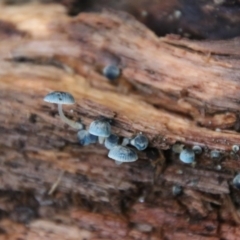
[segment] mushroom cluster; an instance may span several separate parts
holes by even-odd
[[[116,164],[120,164],[124,162],[133,162],[137,160],[138,156],[136,150],[141,151],[145,150],[148,146],[148,138],[142,133],[138,134],[132,138],[123,138],[120,144],[120,137],[116,135],[111,132],[111,125],[109,119],[101,117],[93,121],[90,125],[88,129],[84,129],[84,125],[82,123],[73,121],[65,116],[62,109],[62,104],[71,104],[75,103],[74,97],[70,93],[64,92],[59,92],[55,91],[46,95],[44,98],[44,101],[57,104],[59,113],[61,120],[68,124],[70,126],[78,130],[77,137],[80,145],[85,146],[91,144],[98,143],[103,144],[109,150],[108,157],[116,162]]]

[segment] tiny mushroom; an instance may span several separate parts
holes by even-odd
[[[202,152],[202,148],[200,146],[196,145],[194,146],[193,146],[192,150],[193,150],[195,154],[200,155]]]
[[[106,148],[110,150],[111,149],[115,146],[118,145],[119,139],[119,137],[117,135],[113,134],[110,135],[110,136],[106,138],[104,144]]]
[[[233,181],[233,185],[238,189],[240,189],[240,173],[239,173],[234,177]]]
[[[221,152],[217,150],[213,150],[210,152],[210,156],[212,159],[216,159],[220,158],[221,154]]]
[[[83,129],[83,125],[79,122],[77,122],[73,121],[65,116],[62,109],[62,105],[66,104],[64,105],[74,104],[75,102],[74,98],[70,93],[64,92],[55,91],[48,94],[44,97],[44,100],[45,102],[54,103],[58,105],[58,110],[61,120],[68,124],[70,126],[76,129]]]
[[[79,131],[78,131],[77,135],[79,143],[83,146],[89,145],[89,144],[98,142],[98,137],[89,133],[87,130],[81,130]]]
[[[89,133],[93,135],[98,136],[99,143],[102,144],[104,143],[105,138],[109,137],[111,133],[111,126],[107,119],[101,118],[103,119],[99,119],[94,121],[90,124],[89,131]]]
[[[177,196],[181,194],[183,190],[183,188],[182,187],[178,185],[174,185],[172,188],[172,194],[175,196]]]
[[[232,150],[235,154],[236,153],[239,151],[239,145],[234,145],[232,146]]]
[[[140,133],[141,134],[138,134],[135,138],[131,139],[130,144],[137,148],[140,152],[141,151],[147,148],[148,144],[148,140],[146,136],[144,134]]]
[[[109,150],[108,157],[114,160],[115,160],[116,164],[121,164],[123,162],[133,162],[137,160],[138,158],[137,153],[132,149],[125,146],[119,145],[118,145]]]
[[[106,78],[112,81],[118,78],[120,74],[120,69],[115,65],[108,65],[103,69],[103,73]]]
[[[193,150],[189,149],[183,149],[181,152],[179,157],[182,162],[189,164],[194,162],[195,160],[195,154]]]

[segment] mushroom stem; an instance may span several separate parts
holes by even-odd
[[[98,137],[98,140],[100,144],[103,144],[104,143],[105,137]]]
[[[83,125],[81,123],[73,121],[65,116],[62,109],[62,105],[60,104],[58,104],[58,110],[61,120],[63,121],[73,128],[81,130],[79,129],[83,129]]]
[[[126,137],[124,137],[121,145],[124,146],[128,146],[126,145],[130,144],[131,139]]]
[[[117,165],[121,165],[123,163],[119,161],[115,161],[116,166]]]

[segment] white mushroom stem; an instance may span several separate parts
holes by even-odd
[[[103,144],[105,140],[105,137],[98,137],[98,140],[100,144]]]
[[[62,105],[60,104],[58,104],[58,110],[61,120],[68,124],[70,126],[75,129],[79,129],[77,130],[83,129],[83,125],[81,123],[73,121],[65,116],[62,109]]]
[[[129,138],[125,138],[127,137],[123,138],[122,144],[120,145],[124,146],[128,146],[126,145],[130,144],[131,139]]]
[[[119,161],[115,161],[116,166],[117,165],[121,165],[123,163]]]

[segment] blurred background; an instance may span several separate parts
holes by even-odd
[[[140,0],[136,1],[132,0],[63,0],[39,0],[38,2],[50,3],[55,2],[65,5],[69,14],[73,16],[81,12],[99,11],[104,8],[110,8],[125,11],[133,15],[152,30],[159,36],[163,36],[171,33],[176,34],[193,39],[226,39],[235,37],[240,35],[240,29],[239,25],[240,21],[240,0],[201,0],[197,1],[187,0],[169,0],[165,1],[155,0]],[[2,0],[1,2],[8,4],[26,4],[30,2],[34,2],[34,0]]]

